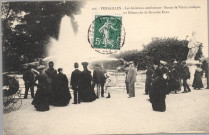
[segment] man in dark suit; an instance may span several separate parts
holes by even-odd
[[[79,82],[81,71],[77,68],[79,67],[78,63],[74,63],[74,68],[76,69],[72,72],[71,77],[71,84],[70,84],[74,92],[74,103],[72,104],[76,104],[81,102],[81,94],[79,90]]]
[[[104,66],[100,66],[102,72],[101,85],[101,96],[104,97],[104,85],[106,81],[106,79],[105,75],[106,71],[103,67]]]
[[[49,63],[49,67],[45,72],[47,75],[49,79],[50,83],[51,83],[56,76],[57,74],[57,70],[54,69],[54,65],[53,61],[50,61]]]
[[[25,83],[25,92],[24,99],[27,99],[29,89],[30,87],[31,93],[31,97],[34,98],[34,75],[31,69],[31,66],[29,66],[27,71],[23,74],[23,79]]]
[[[97,64],[96,63],[95,68],[93,72],[93,82],[92,86],[93,90],[96,84],[97,90],[97,98],[99,98],[100,92],[101,83],[102,79],[102,72],[100,68],[99,69],[99,64]]]

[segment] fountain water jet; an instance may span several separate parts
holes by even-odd
[[[102,61],[116,61],[119,59],[112,58],[108,58],[107,54],[105,56],[94,51],[90,46],[86,40],[86,43],[88,44],[82,43],[82,37],[80,37],[76,36],[75,32],[73,30],[73,26],[71,18],[67,16],[64,16],[61,21],[60,26],[60,31],[59,35],[58,40],[51,38],[49,44],[48,53],[48,57],[45,58],[44,61],[53,61],[54,63],[55,69],[62,68],[63,68],[65,74],[70,75],[74,68],[73,66],[75,62],[78,62],[80,66],[79,67],[80,70],[82,70],[81,62],[95,62],[95,61],[100,63]]]
[[[59,35],[58,40],[56,40],[52,38],[50,39],[48,51],[48,57],[43,60],[46,61],[54,61],[54,65],[56,69],[59,68],[63,68],[63,69],[66,74],[70,74],[73,70],[74,69],[73,66],[74,62],[78,62],[80,63],[82,58],[79,52],[81,48],[81,46],[77,43],[79,43],[75,34],[73,30],[73,27],[72,22],[70,17],[66,16],[64,16],[61,21],[60,26],[60,31]]]

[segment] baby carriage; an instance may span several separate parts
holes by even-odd
[[[19,109],[21,107],[22,103],[21,93],[21,89],[19,89],[19,83],[16,77],[15,76],[11,78],[10,78],[8,82],[9,87],[8,91],[7,89],[3,89],[3,112],[6,113],[13,111],[15,111]]]

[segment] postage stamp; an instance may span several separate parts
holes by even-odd
[[[116,52],[124,45],[125,39],[125,31],[122,25],[122,16],[107,16],[95,15],[95,19],[90,26],[88,32],[88,40],[92,47],[94,49],[98,52],[100,53],[107,54],[111,54]]]

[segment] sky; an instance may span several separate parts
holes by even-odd
[[[196,33],[196,40],[203,43],[203,53],[205,57],[208,57],[208,40],[207,5],[207,1],[205,0],[162,0],[154,1],[156,0],[139,0],[141,1],[129,0],[128,2],[123,0],[110,0],[102,1],[89,0],[81,10],[81,14],[74,16],[75,20],[78,25],[78,32],[75,34],[73,31],[71,22],[68,16],[63,17],[61,21],[60,28],[59,37],[58,41],[53,40],[48,44],[52,44],[49,49],[49,56],[55,56],[55,67],[65,67],[65,69],[69,69],[73,70],[73,63],[76,62],[90,61],[94,59],[106,59],[109,55],[102,54],[97,52],[93,49],[88,41],[88,30],[95,18],[95,15],[109,15],[122,16],[122,27],[124,27],[126,35],[125,36],[125,42],[123,46],[117,53],[129,50],[143,50],[143,45],[147,45],[154,37],[164,38],[171,37],[176,37],[181,40],[186,39],[187,35],[189,40],[193,31],[197,32]],[[147,10],[148,9],[139,10],[143,12],[148,11],[160,11],[158,12],[166,11],[170,12],[167,14],[123,14],[129,11],[135,12],[140,11],[135,9],[131,10],[127,10],[124,8],[131,7],[159,7],[164,8],[164,6],[168,7],[191,6],[198,6],[201,8],[195,9],[179,9],[181,8],[166,10],[162,9],[158,10],[151,9]],[[122,10],[101,10],[101,8],[108,8],[110,7],[120,7]],[[98,10],[91,10],[96,8]]]
[[[79,44],[82,44],[82,48],[91,49],[90,45],[87,40],[88,36],[88,29],[90,25],[93,21],[95,15],[122,15],[122,23],[126,33],[126,39],[124,45],[119,52],[129,50],[135,49],[142,50],[143,46],[149,43],[153,37],[178,37],[178,39],[186,39],[187,34],[190,38],[192,31],[196,31],[196,40],[203,43],[203,50],[204,56],[208,57],[208,43],[207,8],[207,1],[205,0],[158,0],[157,2],[154,0],[146,0],[137,1],[131,0],[127,2],[123,0],[108,0],[103,2],[99,1],[91,0],[92,1],[87,1],[85,5],[82,9],[80,15],[76,15],[75,18],[79,26],[77,35],[76,35],[79,39]],[[174,9],[166,10],[170,12],[169,14],[123,14],[124,11],[139,11],[139,10],[126,10],[123,8],[128,7],[151,7],[161,7],[186,6],[199,6],[199,9]],[[121,7],[123,10],[101,10],[101,7]],[[94,54],[92,50],[92,56],[96,56],[101,54]],[[146,10],[140,10],[140,11],[157,11],[155,10]],[[158,11],[166,11],[164,8]],[[99,10],[92,10],[92,8],[96,8]]]

